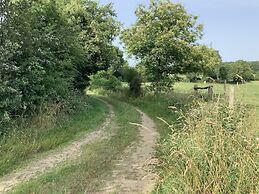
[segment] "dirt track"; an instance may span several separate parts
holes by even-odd
[[[152,166],[156,161],[154,156],[156,140],[158,136],[154,122],[144,113],[138,110],[142,118],[142,124],[137,124],[131,123],[134,125],[138,125],[140,132],[140,141],[135,143],[133,146],[125,150],[112,173],[112,177],[107,178],[105,187],[99,193],[121,193],[119,194],[127,193],[131,194],[150,193],[154,188],[157,176],[152,171]],[[0,193],[4,193],[11,190],[17,185],[38,177],[48,171],[53,169],[67,161],[72,162],[80,156],[82,146],[84,146],[103,139],[109,137],[105,130],[111,123],[115,115],[112,106],[105,102],[109,108],[109,114],[106,120],[100,128],[69,144],[61,149],[54,150],[47,155],[37,158],[31,161],[22,168],[5,176],[0,179]]]
[[[105,134],[105,130],[111,122],[114,116],[114,112],[112,106],[105,102],[109,108],[109,114],[105,121],[99,129],[92,132],[86,135],[82,138],[73,142],[61,149],[56,150],[46,156],[40,157],[31,161],[23,167],[23,168],[6,175],[0,179],[0,193],[4,193],[12,189],[17,185],[24,182],[28,181],[33,178],[35,178],[41,175],[47,171],[50,170],[67,161],[73,160],[79,157],[81,153],[81,148],[86,145],[102,139],[104,137],[108,137]]]
[[[117,168],[113,172],[113,174],[107,182],[106,187],[98,193],[103,193],[136,194],[151,193],[154,188],[156,181],[157,177],[152,171],[152,165],[157,161],[154,157],[155,148],[156,141],[158,134],[156,130],[154,122],[144,113],[138,110],[142,117],[142,122],[139,128],[140,130],[140,141],[126,151],[121,159],[117,164]]]

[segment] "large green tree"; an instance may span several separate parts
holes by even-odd
[[[80,43],[84,50],[82,60],[77,63],[77,75],[75,81],[75,86],[79,89],[84,89],[87,84],[86,82],[89,76],[101,70],[107,70],[111,66],[115,64],[119,66],[119,65],[123,65],[123,56],[119,54],[118,48],[112,44],[113,41],[119,33],[120,27],[120,23],[116,19],[116,15],[113,9],[111,4],[103,5],[99,5],[96,1],[88,0],[75,0],[66,5],[66,11],[71,19],[70,21],[78,31],[78,39]]]
[[[66,99],[76,91],[85,89],[88,76],[100,70],[105,70],[112,66],[117,69],[123,61],[121,51],[116,47],[112,43],[119,30],[119,24],[116,20],[116,16],[110,4],[101,6],[95,1],[89,0],[42,0],[38,1],[24,0],[9,1],[3,0],[0,6],[1,11],[0,16],[0,36],[1,40],[0,49],[0,125],[1,123],[1,117],[18,116],[25,114],[33,114],[37,112],[50,104],[56,103],[69,104]]]
[[[255,78],[253,73],[254,73],[249,63],[245,61],[241,60],[239,60],[235,62],[225,63],[224,66],[227,69],[228,73],[228,81],[233,82],[237,82],[250,81],[254,79]]]
[[[182,5],[168,1],[157,0],[159,1],[150,1],[150,5],[148,7],[140,6],[136,11],[137,20],[135,24],[123,31],[121,38],[124,43],[129,54],[134,55],[136,58],[141,60],[141,64],[145,65],[147,71],[151,76],[154,82],[160,82],[164,79],[168,79],[172,74],[192,72],[203,71],[203,70],[220,62],[220,58],[217,52],[213,49],[211,49],[203,45],[198,45],[197,42],[202,36],[202,25],[197,23],[197,17],[192,15],[188,14]]]

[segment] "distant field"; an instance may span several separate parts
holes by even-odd
[[[229,91],[230,86],[235,88],[235,93],[237,101],[245,104],[255,108],[254,110],[256,111],[257,118],[255,122],[258,122],[257,126],[259,126],[259,81],[254,81],[249,83],[236,85],[237,84],[227,84],[227,92],[229,92]],[[179,82],[174,84],[174,91],[177,93],[190,93],[194,92],[193,88],[195,84],[199,86],[204,86],[213,85],[215,94],[223,94],[224,92],[224,84],[220,84],[206,83],[207,84],[202,83],[195,83]],[[259,134],[259,130],[257,127],[256,132],[258,136]],[[203,91],[207,93],[207,90]]]
[[[227,84],[227,90],[228,92],[230,87],[234,87],[235,89],[236,96],[238,100],[248,105],[250,105],[255,106],[259,111],[259,81],[255,81],[249,83],[236,85],[234,84]],[[206,83],[207,84],[202,83],[194,83],[178,82],[180,83],[176,83],[174,87],[175,91],[181,93],[188,93],[193,92],[193,86],[196,84],[199,86],[203,86],[212,85],[214,86],[214,92],[217,94],[223,94],[224,92],[224,84],[220,84]]]

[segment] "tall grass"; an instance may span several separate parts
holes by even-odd
[[[14,127],[7,133],[1,136],[0,137],[0,177],[17,168],[25,161],[36,156],[36,154],[45,152],[55,148],[77,137],[81,133],[97,127],[103,122],[105,121],[106,114],[108,113],[108,108],[101,102],[93,98],[88,97],[84,97],[81,103],[81,107],[77,109],[77,113],[70,114],[66,113],[59,113],[59,115],[54,115],[52,109],[50,111],[40,115],[31,120],[27,127]],[[56,109],[56,107],[52,108]]]
[[[258,173],[258,142],[255,134],[256,128],[255,115],[249,111],[243,106],[237,105],[231,110],[226,103],[219,100],[218,102],[205,102],[197,101],[194,105],[190,107],[190,111],[183,115],[179,119],[180,126],[170,126],[172,132],[169,138],[162,144],[159,150],[159,156],[161,163],[159,164],[161,181],[156,190],[157,193],[213,193],[258,193],[259,174]]]

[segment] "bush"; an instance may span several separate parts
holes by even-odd
[[[102,71],[104,70],[98,72],[94,75],[90,76],[90,89],[94,89],[92,90],[98,89],[110,91],[118,91],[122,86],[122,84],[120,80],[114,76],[110,70],[106,71]]]
[[[255,80],[258,81],[259,81],[259,71],[255,72]]]
[[[258,162],[257,153],[258,143],[253,132],[256,126],[253,117],[245,107],[241,106],[236,106],[235,110],[230,110],[225,103],[210,103],[199,102],[195,106],[191,107],[191,111],[183,116],[184,120],[180,120],[180,123],[185,122],[176,130],[175,125],[172,129],[172,133],[170,137],[166,142],[162,144],[162,153],[160,153],[162,157],[161,166],[166,175],[162,177],[162,181],[158,188],[158,193],[251,193],[257,193],[258,180]]]
[[[135,97],[139,97],[141,94],[142,93],[141,86],[142,81],[140,73],[138,73],[138,71],[134,68],[127,67],[124,71],[124,78],[127,83],[128,81],[129,87],[129,95]]]

